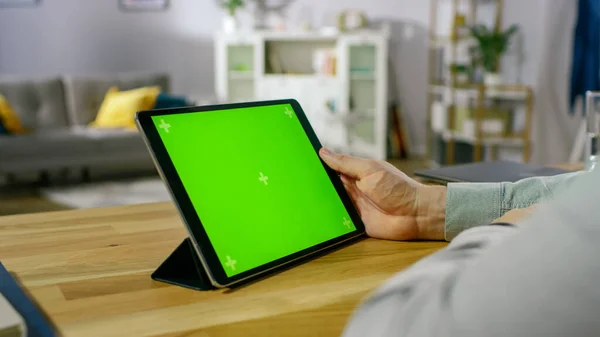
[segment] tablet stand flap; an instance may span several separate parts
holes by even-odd
[[[154,280],[184,287],[196,290],[210,290],[215,288],[211,283],[193,247],[190,239],[186,238],[176,249],[154,272],[151,276]]]

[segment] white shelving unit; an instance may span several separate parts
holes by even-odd
[[[384,28],[380,30],[363,30],[350,33],[324,34],[317,32],[250,32],[234,34],[218,34],[215,38],[216,91],[220,102],[234,102],[293,98],[299,101],[322,143],[326,146],[344,153],[381,160],[386,158],[388,102],[388,71],[387,67],[389,30]],[[316,66],[317,60],[325,52],[327,56],[326,66]]]

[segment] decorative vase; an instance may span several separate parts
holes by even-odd
[[[486,72],[484,75],[484,84],[487,86],[497,86],[502,84],[502,77],[500,73],[496,73]]]
[[[238,22],[236,17],[234,16],[228,15],[223,18],[223,31],[228,34],[235,33],[238,29]]]

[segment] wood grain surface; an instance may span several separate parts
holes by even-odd
[[[65,336],[334,336],[340,335],[350,315],[363,298],[394,274],[421,258],[445,246],[443,242],[394,242],[366,239],[286,271],[234,290],[194,291],[153,281],[149,275],[178,245],[187,235],[174,206],[170,203],[154,204],[0,217],[0,261],[15,274],[54,321]]]

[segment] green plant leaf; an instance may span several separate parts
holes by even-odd
[[[217,4],[221,7],[222,7],[228,10],[229,14],[229,15],[234,16],[237,9],[245,7],[244,6],[244,1],[242,0],[217,0]]]
[[[506,51],[509,45],[510,39],[518,30],[518,25],[511,25],[506,31],[497,31],[491,30],[484,25],[478,24],[470,28],[471,35],[476,39],[478,45],[473,52],[475,58],[478,64],[484,67],[485,70],[491,72],[495,72],[499,63],[501,57]]]

